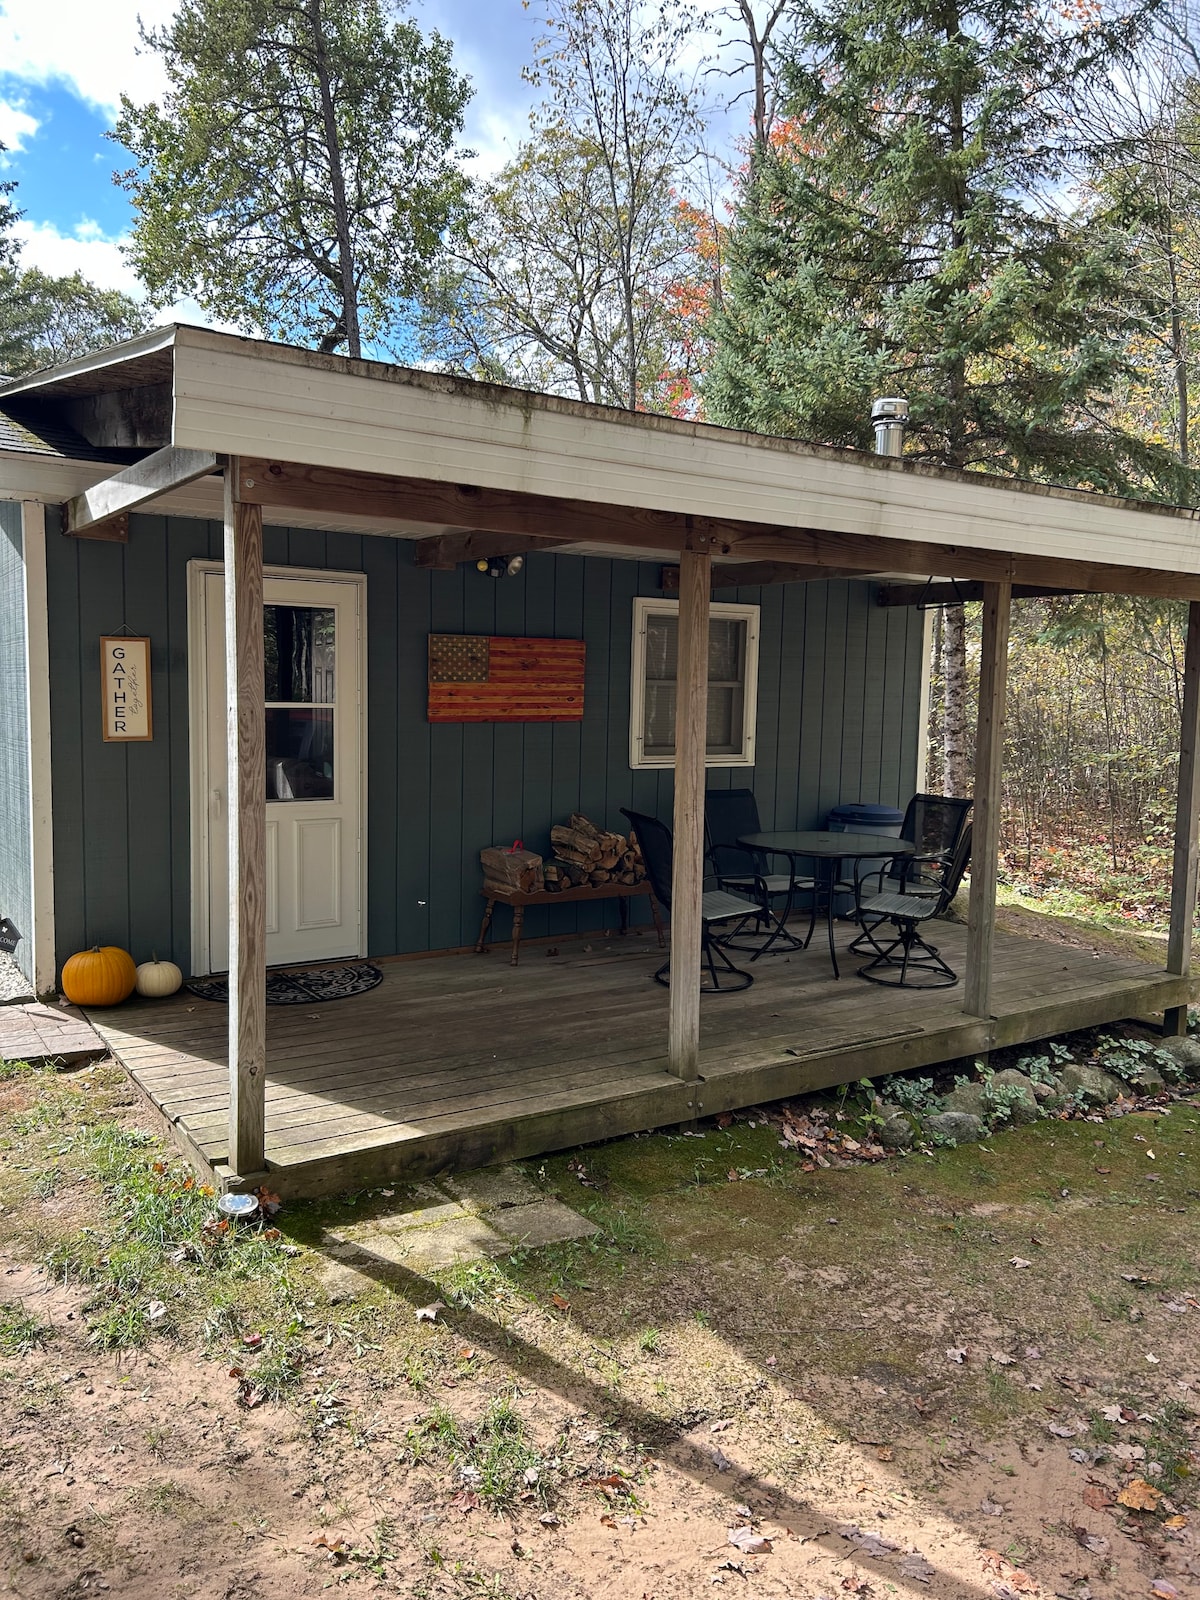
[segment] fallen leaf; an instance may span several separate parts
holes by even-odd
[[[985,1514],[992,1516],[1002,1516],[1004,1513],[1004,1506],[987,1497],[985,1497],[980,1505],[980,1510]]]
[[[1047,1423],[1047,1431],[1056,1437],[1063,1438],[1075,1437],[1081,1430],[1075,1426],[1052,1423]]]
[[[1107,1421],[1120,1423],[1124,1420],[1123,1415],[1123,1408],[1118,1405],[1114,1405],[1103,1408],[1102,1413],[1102,1417]]]
[[[1150,1595],[1156,1600],[1176,1600],[1180,1593],[1176,1586],[1166,1578],[1156,1578],[1153,1583],[1150,1590]]]
[[[600,1519],[601,1524],[615,1530],[617,1527],[616,1519],[610,1514],[603,1514]]]
[[[570,1300],[557,1293],[553,1293],[550,1297],[550,1303],[557,1309],[563,1312],[570,1311]]]
[[[1032,1264],[1030,1260],[1016,1256],[1010,1258],[1010,1265],[1016,1269],[1028,1268]]]
[[[450,1508],[465,1516],[479,1508],[481,1503],[479,1496],[473,1489],[461,1488],[450,1499]]]
[[[878,1449],[876,1453],[878,1459],[882,1462],[891,1462],[894,1458],[894,1452],[892,1448],[887,1446],[883,1446]]]
[[[1183,1514],[1176,1514],[1165,1519],[1162,1526],[1173,1531],[1178,1531],[1188,1526],[1189,1522],[1189,1518]]]
[[[911,1552],[902,1559],[898,1569],[901,1575],[925,1583],[930,1582],[936,1574],[935,1569],[919,1552]]]
[[[556,1527],[561,1525],[559,1517],[552,1512],[545,1512],[539,1517],[539,1521],[543,1526],[550,1527]]]
[[[1111,1491],[1103,1485],[1097,1484],[1090,1484],[1083,1490],[1083,1501],[1090,1509],[1099,1510],[1109,1509],[1115,1502],[1115,1498]]]
[[[953,1347],[946,1350],[945,1354],[950,1361],[957,1364],[963,1364],[967,1356],[967,1347]]]
[[[710,1428],[710,1432],[715,1433],[720,1433],[725,1431],[732,1425],[731,1420],[725,1419],[713,1423]]]
[[[148,1302],[145,1311],[146,1318],[151,1327],[158,1326],[167,1319],[167,1306],[160,1300],[155,1299]]]
[[[474,1347],[467,1345],[463,1345],[458,1348],[456,1352],[457,1358],[462,1361],[469,1361],[475,1359],[477,1352]]]
[[[1109,1541],[1101,1535],[1095,1534],[1081,1526],[1076,1526],[1073,1531],[1077,1543],[1083,1548],[1094,1554],[1103,1555],[1109,1551]]]
[[[1118,1502],[1127,1508],[1138,1511],[1154,1511],[1162,1497],[1162,1492],[1142,1478],[1133,1478],[1121,1489],[1117,1496]]]
[[[770,1539],[748,1526],[727,1530],[727,1541],[745,1554],[764,1554],[772,1552],[772,1544]]]
[[[431,1304],[417,1309],[415,1315],[417,1322],[436,1322],[439,1312],[445,1308],[443,1301],[437,1300]]]

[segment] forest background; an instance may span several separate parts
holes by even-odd
[[[111,135],[130,162],[119,176],[136,214],[128,254],[145,292],[137,298],[21,266],[16,185],[0,181],[0,370],[22,373],[138,332],[184,295],[221,325],[332,351],[405,359],[500,382],[828,443],[870,449],[869,405],[878,394],[905,394],[912,410],[905,452],[916,460],[1194,506],[1200,502],[1192,439],[1200,362],[1200,19],[1189,0],[745,0],[702,8],[677,0],[542,0],[539,38],[524,72],[534,102],[526,134],[498,171],[475,177],[460,137],[473,86],[455,64],[453,43],[383,0],[182,0],[170,21],[143,34],[168,84],[155,101],[125,98]],[[1005,774],[1004,869],[1013,891],[1075,914],[1158,930],[1166,923],[1185,608],[1171,602],[1064,596],[1015,602]],[[978,629],[975,607],[950,604],[933,612],[929,787],[969,793]]]

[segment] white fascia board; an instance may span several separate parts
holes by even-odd
[[[667,419],[540,402],[537,397],[502,400],[486,385],[477,398],[463,388],[329,369],[294,359],[294,352],[200,336],[181,328],[175,354],[175,445],[314,465],[720,518],[1097,563],[1200,574],[1200,522],[1190,510],[1147,508],[1099,496],[912,469],[705,426],[682,425]]]

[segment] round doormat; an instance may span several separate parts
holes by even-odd
[[[268,971],[266,978],[266,1000],[268,1005],[310,1004],[347,998],[369,991],[381,983],[383,974],[377,967],[366,963],[307,969],[303,971]],[[206,1000],[228,1003],[228,981],[225,977],[189,981],[186,986],[189,991]]]

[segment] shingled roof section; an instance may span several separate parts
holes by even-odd
[[[40,409],[13,401],[0,409],[0,453],[29,454],[75,460],[113,462],[113,454],[93,447],[70,427],[34,413]]]

